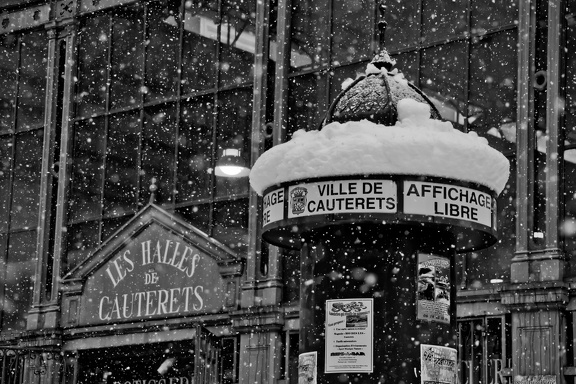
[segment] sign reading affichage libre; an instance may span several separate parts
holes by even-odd
[[[404,213],[409,214],[427,215],[432,216],[463,220],[478,223],[492,228],[493,199],[489,194],[469,188],[446,184],[418,181],[404,181],[404,194],[403,198],[404,206]]]
[[[373,299],[342,299],[338,300],[326,300],[326,307],[325,339],[326,345],[325,373],[348,372],[362,372],[369,373],[373,372]]]

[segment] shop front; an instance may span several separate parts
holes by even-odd
[[[243,268],[243,262],[229,249],[205,235],[176,216],[151,203],[122,228],[87,259],[63,279],[62,349],[65,357],[63,373],[65,383],[154,384],[182,384],[223,382],[224,368],[221,362],[221,336],[229,336],[233,333],[228,313],[237,307],[239,295],[238,289]]]

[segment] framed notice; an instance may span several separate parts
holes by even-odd
[[[326,344],[325,373],[347,372],[360,372],[369,373],[373,372],[373,299],[342,299],[338,300],[326,300],[326,307],[325,338]]]
[[[455,349],[441,346],[421,344],[421,384],[455,384],[457,380],[457,352]]]
[[[418,254],[417,275],[417,319],[448,324],[450,323],[451,280],[450,279],[450,262],[449,258],[435,255],[425,254]]]

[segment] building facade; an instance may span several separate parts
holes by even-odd
[[[287,140],[299,129],[316,130],[344,81],[363,73],[378,47],[379,4],[372,0],[149,0],[5,0],[0,3],[0,298],[1,383],[214,383],[298,383],[298,355],[300,263],[298,252],[271,247],[261,240],[261,202],[244,177],[221,177],[215,170],[225,150],[234,150],[250,166],[263,151]],[[476,132],[511,160],[511,177],[497,204],[499,242],[487,250],[460,254],[457,263],[460,382],[466,384],[543,381],[558,383],[570,382],[576,374],[574,347],[576,255],[576,135],[571,125],[576,122],[576,5],[570,1],[385,0],[386,44],[399,69],[435,103],[443,118],[465,132]]]

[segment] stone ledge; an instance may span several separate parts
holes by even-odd
[[[511,284],[504,286],[501,292],[501,302],[509,308],[515,310],[527,311],[545,309],[564,309],[569,301],[569,286],[561,282],[531,282],[533,283]]]

